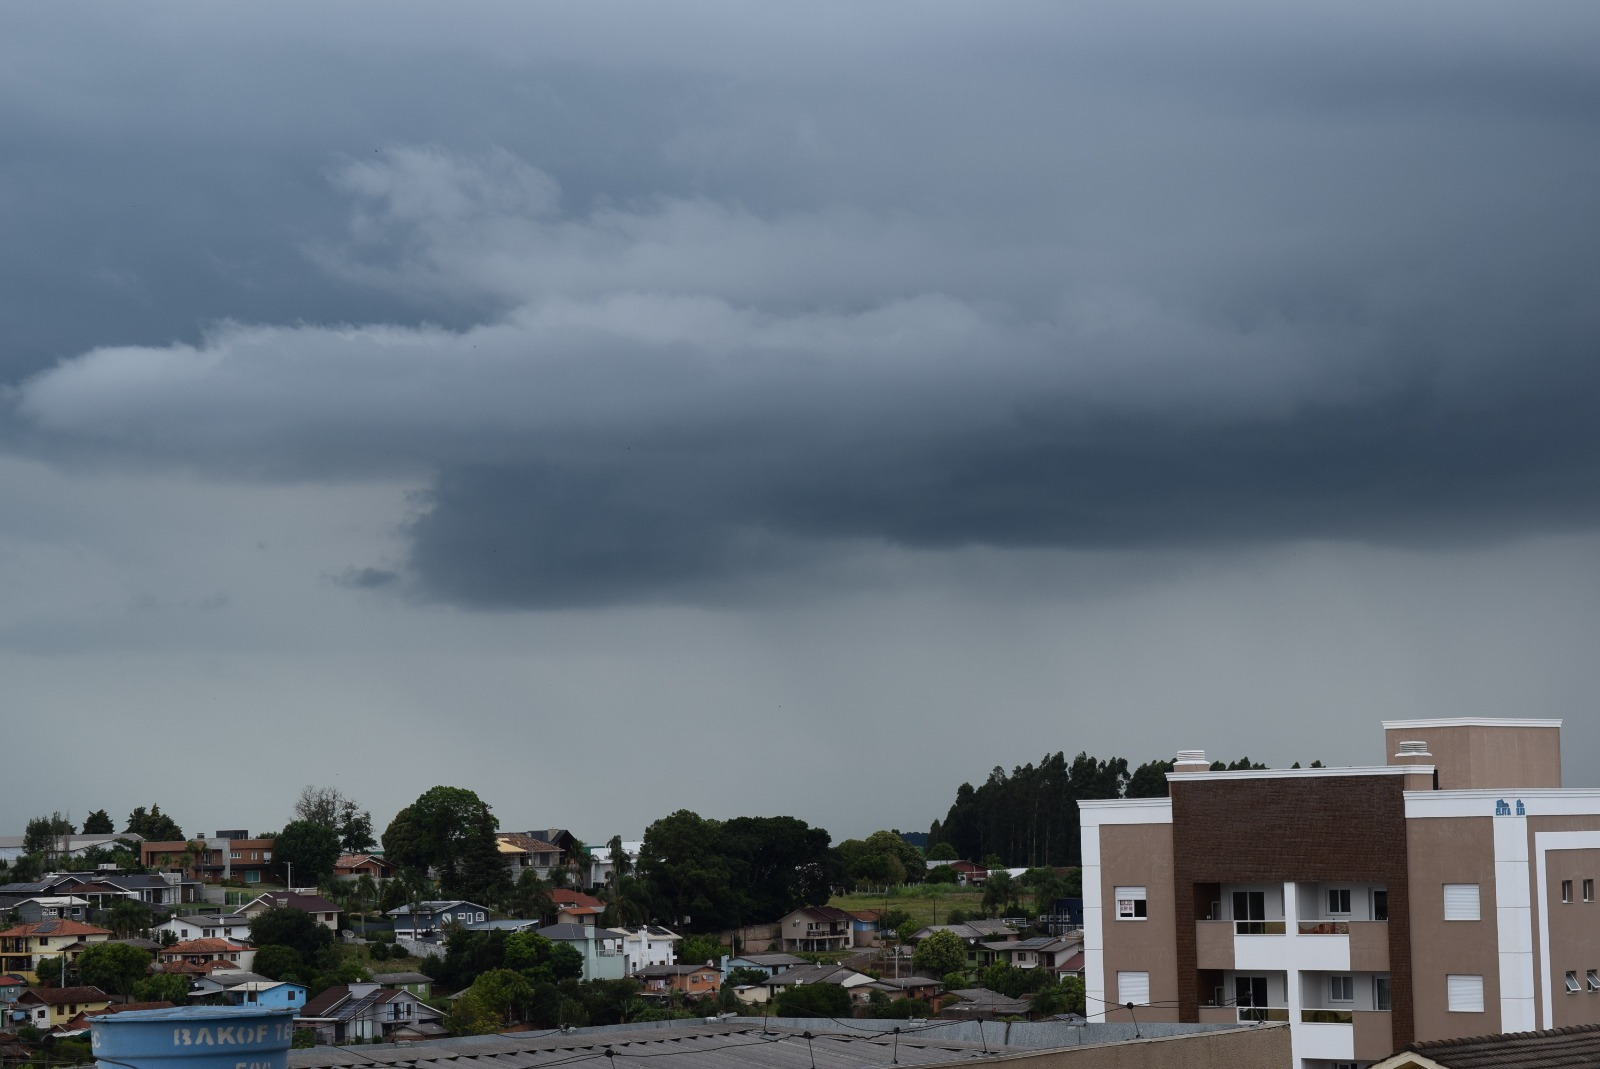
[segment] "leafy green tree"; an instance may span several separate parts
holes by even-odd
[[[250,925],[251,942],[260,949],[269,946],[282,946],[292,948],[305,960],[313,960],[321,950],[333,944],[333,933],[305,911],[281,905],[264,911],[252,918]],[[259,965],[259,950],[256,959]]]
[[[871,1018],[903,1020],[914,1018],[927,1018],[933,1016],[929,1003],[918,999],[904,998],[891,1000],[881,992],[873,991],[869,997],[868,1014]]]
[[[29,820],[25,828],[23,850],[25,854],[41,854],[51,858],[58,852],[57,845],[60,837],[73,835],[75,831],[74,825],[59,813],[55,812],[50,817],[37,817]]]
[[[303,975],[305,971],[305,962],[301,954],[292,947],[280,945],[258,946],[254,960],[253,971],[274,980],[283,980],[293,976]]]
[[[930,934],[919,943],[913,953],[912,962],[919,974],[927,976],[942,976],[965,969],[967,960],[967,949],[963,940],[952,931],[940,930]]]
[[[1066,976],[1057,981],[1043,986],[1033,998],[1032,1009],[1036,1014],[1048,1016],[1065,1013],[1085,1014],[1086,997],[1084,980],[1075,976]]]
[[[488,807],[472,790],[436,785],[398,813],[383,834],[386,857],[404,867],[422,872],[435,871],[445,896],[473,898],[468,890],[480,892],[490,884],[489,875],[497,865],[503,880],[505,870],[493,835],[499,824]]]
[[[342,850],[347,853],[361,853],[370,851],[376,844],[370,811],[356,809],[353,803],[347,803],[348,808],[341,809],[338,831]]]
[[[739,987],[759,984],[769,976],[764,970],[747,967],[739,967],[730,970],[723,983],[723,990],[729,990]]]
[[[1120,798],[1128,778],[1128,763],[1123,757],[1101,760],[1082,753],[1070,761],[1059,751],[1038,763],[1019,766],[1009,773],[997,766],[982,787],[962,784],[945,819],[934,823],[929,831],[929,843],[948,843],[960,857],[976,858],[995,853],[1014,866],[1080,864],[1081,840],[1077,805],[1078,800]]]
[[[187,1004],[189,988],[189,980],[184,974],[170,973],[155,973],[142,978],[134,983],[131,988],[131,996],[133,1000],[142,1002],[165,1001],[181,1006]]]
[[[1017,883],[1005,869],[991,869],[985,881],[983,901],[984,909],[992,913],[1009,914],[1017,899]]]
[[[291,870],[301,886],[321,883],[331,879],[335,863],[340,854],[340,842],[337,834],[332,828],[310,821],[298,820],[289,823],[278,833],[273,843],[273,865],[276,872],[286,877]]]
[[[689,964],[699,964],[719,960],[726,950],[718,938],[714,936],[700,936],[692,935],[683,937],[679,942],[676,954],[678,961]]]
[[[869,848],[882,855],[894,858],[905,874],[900,882],[921,883],[926,870],[925,859],[922,851],[904,839],[897,830],[879,830],[868,836],[866,842]]]
[[[519,1021],[533,997],[534,992],[531,984],[521,973],[507,968],[489,970],[479,975],[470,987],[469,992],[497,1015],[502,1023],[509,1024]]]
[[[924,882],[931,884],[955,884],[959,882],[956,870],[951,865],[939,865],[927,871]]]
[[[777,996],[775,1007],[776,1015],[784,1017],[811,1018],[847,1017],[851,1015],[851,1006],[849,992],[840,985],[824,983],[788,985]]]
[[[74,986],[77,982],[75,967],[68,957],[57,955],[39,957],[34,969],[42,987],[53,988]]]
[[[124,943],[106,942],[89,945],[79,956],[76,963],[80,981],[84,984],[126,997],[131,994],[133,986],[146,975],[153,956],[148,952]]]
[[[1270,767],[1265,764],[1254,762],[1247,756],[1230,762],[1214,761],[1209,768],[1213,771],[1266,770]]]
[[[1056,899],[1065,896],[1065,883],[1051,868],[1037,867],[1026,871],[1019,881],[1020,885],[1028,889],[1032,894],[1034,914],[1039,915],[1052,914]]]
[[[500,1018],[493,1008],[485,1003],[481,997],[469,991],[455,1000],[443,1018],[444,1027],[456,1036],[486,1035],[498,1032],[501,1026]]]
[[[85,819],[83,829],[83,834],[114,834],[115,830],[113,822],[106,810],[102,809],[91,812]]]
[[[951,844],[947,842],[934,842],[929,847],[926,854],[927,861],[952,861],[959,860],[959,855]]]
[[[168,816],[161,812],[159,805],[152,805],[147,813],[144,806],[138,807],[129,814],[127,827],[123,831],[139,834],[147,841],[176,842],[185,838],[180,826]]]
[[[1151,798],[1168,796],[1168,783],[1165,775],[1173,771],[1174,762],[1170,760],[1156,760],[1140,765],[1131,776],[1125,790],[1125,797],[1134,798]]]

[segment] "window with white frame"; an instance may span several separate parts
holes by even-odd
[[[1449,921],[1476,921],[1480,919],[1480,902],[1479,885],[1475,883],[1443,884],[1444,906],[1444,920]]]
[[[1149,973],[1145,971],[1119,971],[1117,975],[1118,985],[1118,1002],[1124,1005],[1131,1003],[1137,1006],[1149,1004]]]
[[[1119,886],[1114,889],[1118,920],[1143,920],[1147,918],[1147,895],[1145,886]]]
[[[1353,1002],[1353,976],[1345,975],[1330,976],[1330,1001],[1339,1002]]]
[[[1580,992],[1582,988],[1576,971],[1567,971],[1565,975],[1565,985],[1567,993],[1571,994],[1575,994]]]
[[[1586,971],[1586,977],[1589,991],[1592,992],[1600,991],[1600,971],[1592,969]]]
[[[1482,975],[1450,974],[1446,976],[1447,986],[1447,1004],[1449,1012],[1467,1012],[1480,1013],[1484,1011],[1483,990],[1483,979]]]
[[[1337,915],[1349,915],[1351,911],[1351,892],[1349,888],[1330,888],[1327,893],[1328,899],[1328,912],[1330,916]]]

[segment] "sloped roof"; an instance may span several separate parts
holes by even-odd
[[[496,835],[501,853],[525,852],[530,853],[560,853],[560,848],[554,844],[531,835],[520,833],[504,833]]]
[[[112,934],[109,930],[69,919],[51,919],[28,924],[23,924],[0,932],[0,937],[71,936],[102,935],[108,936]]]
[[[1399,1069],[1404,1066],[1441,1067],[1445,1069],[1587,1069],[1600,1064],[1600,1023],[1539,1031],[1426,1041],[1412,1044],[1407,1050],[1377,1064],[1373,1069]]]
[[[558,906],[567,906],[586,907],[599,910],[604,908],[604,903],[599,899],[579,891],[567,888],[555,888],[548,893],[552,902]]]
[[[340,906],[319,895],[307,895],[286,891],[280,892],[265,892],[251,903],[264,901],[270,906],[286,906],[310,913],[325,912],[339,912]]]
[[[189,954],[226,953],[252,949],[251,945],[220,938],[201,938],[174,943],[160,952],[162,956],[172,955],[177,956]]]
[[[61,988],[30,988],[21,995],[19,1001],[36,1001],[53,1006],[99,1002],[110,1002],[110,996],[99,988],[90,986],[77,986]]]

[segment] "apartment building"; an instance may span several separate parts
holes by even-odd
[[[1600,789],[1561,787],[1560,721],[1459,718],[1384,722],[1385,764],[1373,767],[1212,772],[1202,751],[1181,751],[1169,777],[1169,798],[1082,801],[1085,973],[1090,1020],[1203,1022],[1280,1021],[1289,1023],[1299,1069],[1359,1069],[1417,1041],[1600,1023]]]

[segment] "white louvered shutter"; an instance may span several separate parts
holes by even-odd
[[[1444,919],[1448,921],[1476,921],[1480,919],[1479,884],[1444,884]]]

